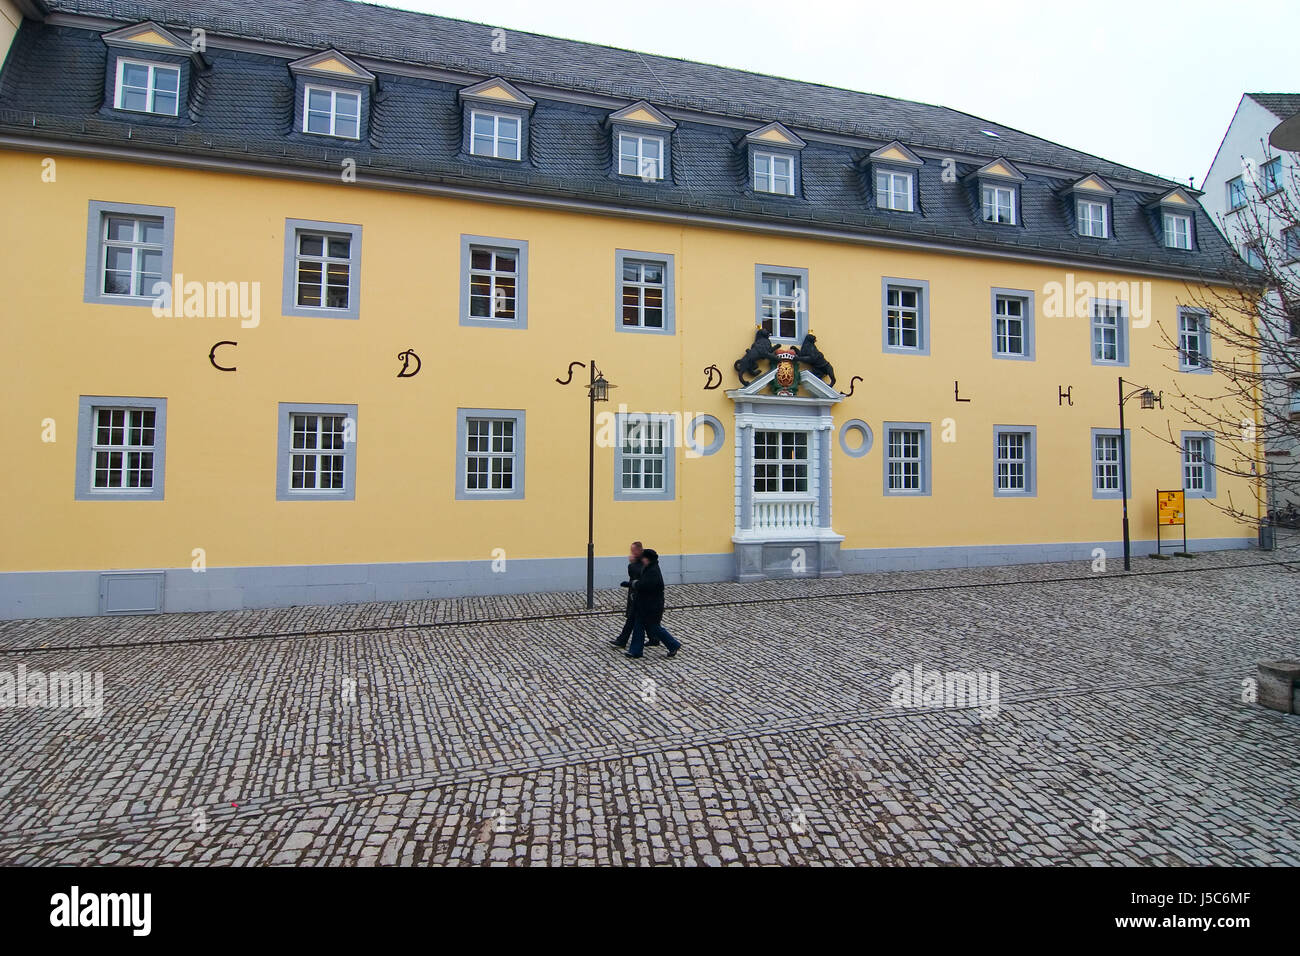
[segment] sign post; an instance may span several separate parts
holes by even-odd
[[[1183,550],[1174,552],[1174,556],[1193,557],[1187,550],[1185,496],[1183,490],[1157,490],[1157,551],[1152,557],[1163,559],[1168,559],[1162,552],[1161,526],[1181,526],[1183,533]]]

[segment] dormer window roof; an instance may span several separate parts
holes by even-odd
[[[671,177],[671,139],[677,124],[662,112],[646,101],[642,100],[611,113],[608,119],[612,140],[613,164],[612,175],[619,177],[637,177],[648,184]]]
[[[793,196],[799,193],[800,171],[799,153],[807,143],[779,122],[774,122],[746,134],[745,141],[748,155],[749,185],[754,194]]]
[[[913,212],[917,206],[917,171],[924,162],[901,142],[893,141],[868,155],[869,172],[876,207],[883,210]]]
[[[357,64],[353,60],[336,50],[331,49],[301,58],[288,64],[289,68],[293,74],[327,82],[331,80],[364,85],[373,87],[376,81],[375,75]]]
[[[968,180],[977,184],[979,195],[979,205],[982,221],[1000,225],[1017,225],[1021,222],[1020,210],[1021,188],[1026,179],[1008,159],[998,158],[969,174]]]
[[[459,90],[459,96],[462,103],[463,135],[463,152],[472,157],[521,163],[528,154],[528,122],[530,114],[536,103],[512,84],[500,77],[495,77]]]

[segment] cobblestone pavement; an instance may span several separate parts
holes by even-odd
[[[1300,567],[1294,553],[1245,551],[1171,562],[1135,561],[1133,575],[1090,573],[1089,565],[1046,565],[670,588],[667,625],[686,645],[679,658],[629,660],[605,645],[620,623],[615,613],[585,614],[574,593],[359,606],[0,624],[0,672],[102,671],[106,704],[99,720],[69,709],[0,708],[0,863],[497,864],[1300,864],[1300,720],[1242,700],[1258,660],[1300,656]],[[996,678],[998,696],[942,708],[897,706],[896,688],[917,669]],[[623,592],[601,592],[601,607],[619,608]]]

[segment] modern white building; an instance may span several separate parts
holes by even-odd
[[[1241,99],[1202,184],[1202,205],[1245,261],[1257,267],[1266,259],[1293,271],[1300,260],[1300,228],[1293,217],[1284,217],[1271,213],[1266,199],[1285,189],[1292,198],[1292,208],[1300,208],[1299,174],[1300,155],[1272,148],[1268,136],[1279,123],[1300,111],[1300,93],[1245,93]],[[1278,482],[1278,475],[1295,476],[1300,469],[1300,445],[1293,438],[1270,436],[1266,444],[1268,467],[1273,479],[1268,482],[1269,508],[1300,503],[1295,481]],[[1281,379],[1266,393],[1276,416],[1300,417],[1300,377],[1275,368]],[[1291,338],[1300,350],[1300,316],[1277,334]]]

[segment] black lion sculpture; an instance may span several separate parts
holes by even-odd
[[[809,332],[805,337],[798,351],[798,360],[801,366],[806,367],[819,377],[829,377],[829,385],[834,387],[836,382],[834,371],[832,366],[817,347],[815,335]]]
[[[751,383],[745,379],[746,374],[753,376],[760,374],[759,362],[764,359],[772,361],[776,358],[770,339],[770,334],[760,326],[756,328],[754,341],[741,358],[736,361],[733,366],[740,380],[742,387]]]

